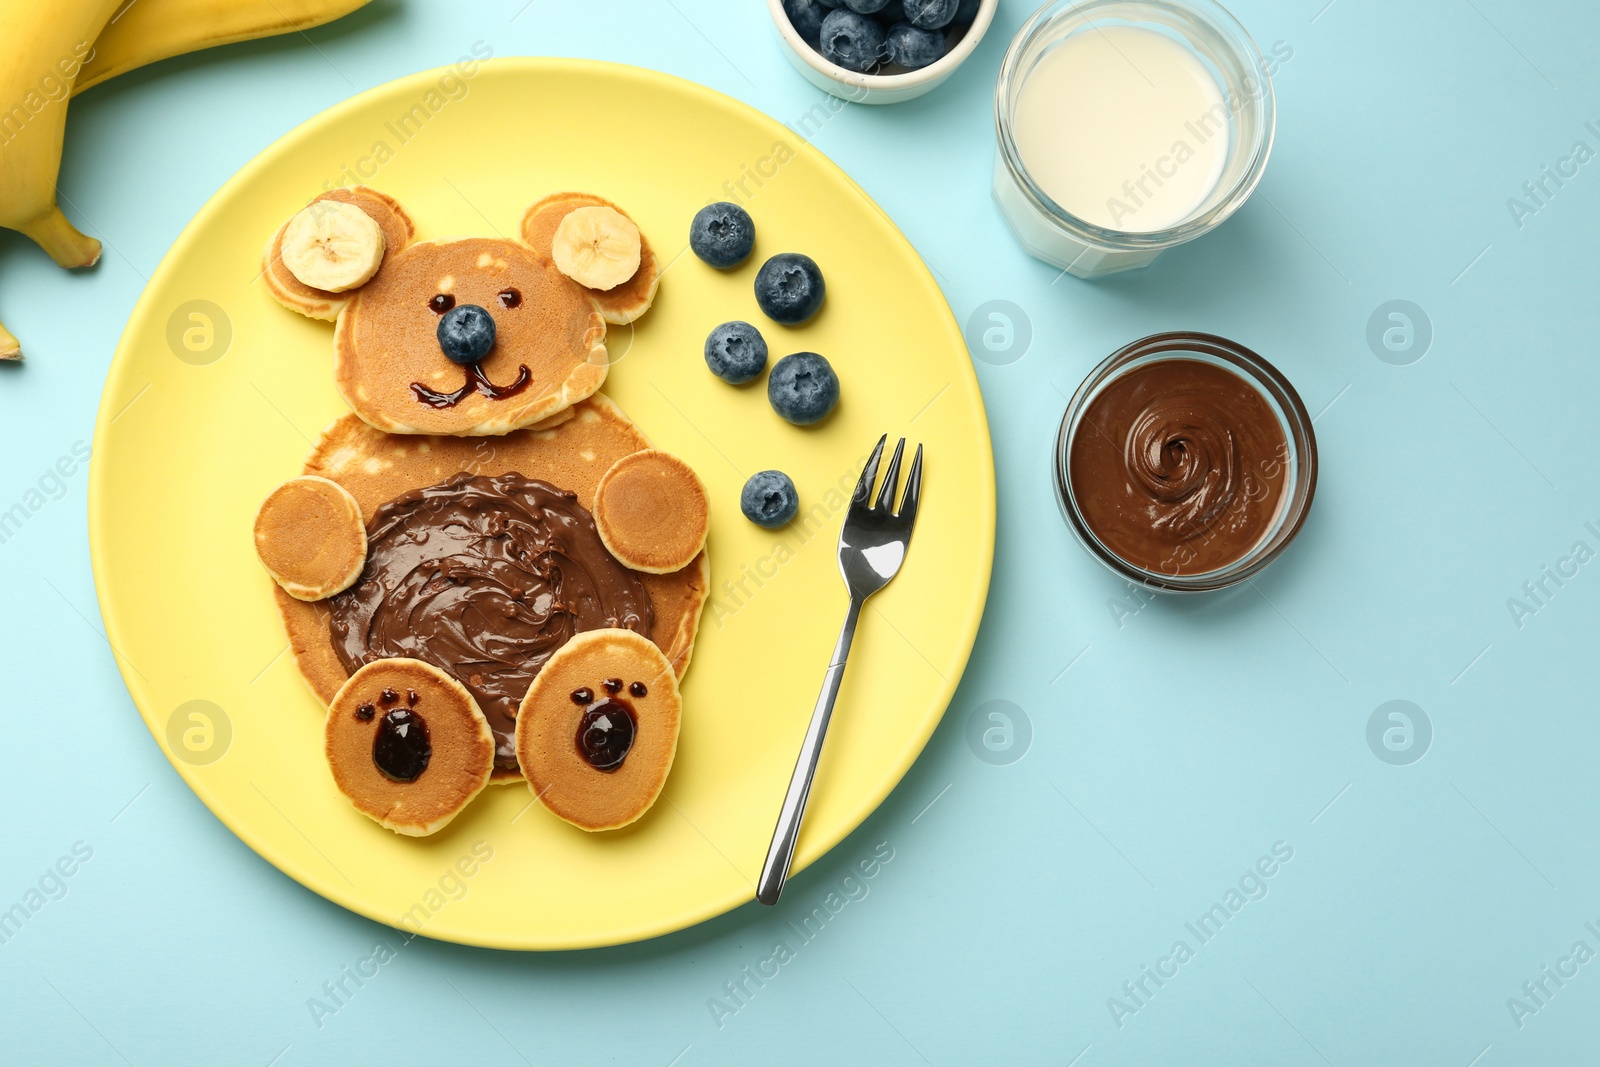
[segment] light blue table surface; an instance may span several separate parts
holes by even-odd
[[[1006,0],[968,65],[930,97],[890,108],[849,107],[814,139],[882,205],[926,258],[963,323],[992,299],[1020,307],[1031,345],[978,362],[996,451],[1000,511],[992,594],[971,664],[941,727],[902,784],[860,830],[796,880],[776,911],[754,906],[650,943],[590,952],[519,956],[401,937],[312,895],[242,846],[190,793],[145,731],[102,638],[86,543],[86,472],[48,473],[88,443],[111,351],[146,280],[191,215],[237,169],[290,128],[360,90],[455,59],[481,38],[499,55],[580,55],[643,65],[698,80],[792,123],[823,97],[784,62],[763,4],[678,0],[441,4],[382,1],[313,33],[206,52],[115,80],[72,103],[62,189],[69,214],[107,246],[97,270],[69,277],[13,233],[0,235],[0,317],[25,342],[27,366],[0,371],[0,511],[39,489],[46,502],[0,546],[5,631],[0,909],[49,895],[0,949],[0,1062],[33,1064],[708,1063],[1478,1065],[1593,1063],[1600,1002],[1599,728],[1600,472],[1594,412],[1600,389],[1600,161],[1562,164],[1579,140],[1600,151],[1600,8],[1575,0],[1523,5],[1510,0],[1239,0],[1234,8],[1265,49],[1280,43],[1278,143],[1258,194],[1223,228],[1139,272],[1088,285],[1024,256],[989,200],[992,84],[1005,46],[1032,4]],[[1180,328],[1219,332],[1257,349],[1287,373],[1316,417],[1322,475],[1311,520],[1286,556],[1241,592],[1142,605],[1073,543],[1053,502],[1047,458],[1067,394],[1107,352],[1145,333]],[[876,850],[894,857],[808,942],[792,928]],[[1369,345],[1369,319],[1392,299],[1422,308],[1409,352]],[[399,951],[363,986],[342,977],[386,941]],[[745,977],[781,940],[794,956],[761,986]],[[1409,744],[1402,720],[1368,723],[1389,700],[1411,701]],[[1576,174],[1527,198],[1546,166]]]

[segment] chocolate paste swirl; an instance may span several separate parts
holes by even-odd
[[[1218,569],[1242,558],[1270,532],[1285,495],[1288,448],[1282,424],[1262,394],[1242,376],[1223,367],[1196,359],[1171,358],[1140,365],[1113,378],[1089,403],[1071,442],[1070,471],[1073,494],[1086,524],[1109,550],[1140,569],[1169,575],[1196,574]]]
[[[1170,533],[1179,542],[1204,535],[1216,517],[1234,500],[1240,478],[1240,462],[1235,439],[1224,416],[1189,397],[1168,396],[1153,401],[1138,414],[1127,432],[1124,448],[1126,467],[1135,484],[1141,487],[1152,502],[1149,510],[1152,528]]]
[[[637,576],[617,562],[601,543],[592,516],[571,493],[515,473],[489,477],[462,472],[437,485],[412,491],[379,507],[368,526],[368,559],[358,583],[330,600],[330,637],[339,660],[350,673],[378,658],[409,657],[429,662],[454,676],[473,694],[496,736],[496,769],[515,771],[515,713],[532,680],[552,654],[578,631],[621,626],[648,635],[654,619],[649,595]]]

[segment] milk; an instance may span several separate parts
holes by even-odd
[[[1143,234],[1172,227],[1194,214],[1216,187],[1229,153],[1229,110],[1216,79],[1189,47],[1157,31],[1129,25],[1090,26],[1062,39],[1042,55],[1027,74],[1018,94],[1013,119],[1015,145],[1030,179],[1054,202],[1086,222],[1114,231]]]

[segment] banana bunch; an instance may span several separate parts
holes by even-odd
[[[101,242],[78,231],[59,209],[56,192],[68,99],[88,87],[148,63],[201,48],[306,29],[333,20],[365,4],[368,0],[49,0],[0,0],[0,225],[23,233],[40,245],[59,265],[69,268],[91,266],[99,258]],[[0,324],[0,359],[21,359],[20,343]]]

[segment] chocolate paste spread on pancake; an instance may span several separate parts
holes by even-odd
[[[1282,424],[1260,392],[1237,373],[1201,360],[1172,358],[1141,365],[1111,380],[1087,407],[1071,445],[1070,470],[1073,492],[1087,524],[1102,543],[1133,566],[1168,575],[1197,574],[1221,568],[1242,558],[1270,533],[1285,495],[1287,443]]]
[[[368,527],[368,559],[359,581],[330,601],[330,634],[335,652],[348,672],[376,659],[407,656],[434,664],[459,680],[479,703],[495,736],[497,769],[515,771],[515,714],[528,687],[547,659],[576,632],[614,626],[649,635],[654,618],[650,598],[639,578],[616,561],[603,547],[592,517],[573,494],[511,472],[492,478],[462,472],[439,484],[409,492],[378,507]]]

